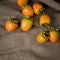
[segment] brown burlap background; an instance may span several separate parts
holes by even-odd
[[[24,16],[20,13],[19,9],[20,10],[16,3],[18,1],[14,0],[1,0],[0,3],[0,60],[60,60],[60,41],[56,43],[52,44],[54,43],[48,42],[44,44],[41,44],[37,43],[35,38],[38,33],[42,31],[44,31],[44,29],[39,26],[38,21],[40,16],[36,16],[36,15],[32,18],[34,18],[34,25],[32,29],[30,31],[26,32],[21,31],[21,30],[19,27],[16,31],[9,33],[5,30],[4,25],[7,19],[8,19],[12,16],[14,16],[18,18],[20,21]],[[56,11],[55,9],[55,5],[53,10],[53,8],[50,8],[53,7],[54,6],[49,5],[51,4],[46,4],[50,6],[51,6],[51,7],[48,7],[47,5],[47,9],[46,13],[50,15],[52,19],[52,26],[59,28],[60,26],[60,13],[59,9],[56,8]],[[31,0],[33,1],[29,1],[32,2],[38,2],[38,0]],[[43,4],[45,7],[44,3]]]

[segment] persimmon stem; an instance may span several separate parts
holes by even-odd
[[[43,24],[41,25],[47,29],[51,29],[53,27],[51,27],[47,24]]]
[[[52,27],[47,24],[43,24],[41,25],[50,31],[59,31],[60,33],[60,29]]]
[[[45,8],[42,8],[40,11],[40,13],[41,15],[45,13]]]
[[[23,7],[22,5],[22,9],[27,6],[28,6],[27,2]]]
[[[25,18],[29,19],[31,17],[29,16],[25,16]]]
[[[17,19],[13,18],[9,19],[14,23],[18,24],[19,21]]]
[[[25,16],[26,19],[33,20],[33,18],[29,16]]]
[[[49,36],[48,31],[45,31],[43,36],[45,37],[45,38]]]

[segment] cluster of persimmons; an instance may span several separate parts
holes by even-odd
[[[33,19],[32,19],[35,13],[35,15],[40,15],[39,21],[38,22],[39,22],[39,24],[43,28],[43,27],[47,29],[47,31],[43,31],[38,34],[37,34],[36,39],[37,42],[39,42],[39,43],[44,43],[47,42],[49,39],[53,43],[57,42],[59,40],[59,29],[53,27],[51,27],[51,17],[48,14],[46,14],[44,10],[45,10],[43,6],[41,3],[35,3],[31,6],[28,4],[29,0],[17,0],[17,3],[19,7],[22,8],[21,13],[26,17],[22,19],[20,23],[22,24],[20,25],[22,31],[26,32],[29,31],[32,27],[34,22],[33,22]],[[5,23],[5,28],[8,32],[11,32],[15,30],[18,28],[18,23],[20,22],[16,19],[15,18],[12,18],[6,21],[6,23]],[[40,14],[41,14],[41,15]]]

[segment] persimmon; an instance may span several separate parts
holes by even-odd
[[[21,27],[22,31],[29,31],[31,28],[33,24],[33,23],[32,19],[23,18],[21,22]]]
[[[34,13],[38,15],[42,13],[44,13],[44,9],[42,4],[38,3],[34,3],[33,6]]]
[[[33,10],[31,6],[28,5],[26,6],[22,9],[22,14],[25,16],[33,16],[34,14]]]
[[[22,7],[26,5],[27,3],[28,5],[28,0],[17,0],[17,3],[19,7]]]
[[[44,32],[40,32],[39,35],[38,33],[36,39],[38,43],[44,43],[48,41],[48,33]]]
[[[54,43],[58,41],[59,39],[59,31],[57,30],[52,30],[50,31],[49,32],[49,38],[52,43]]]
[[[11,32],[17,29],[18,25],[18,20],[14,19],[16,18],[10,18],[12,19],[8,19],[5,24],[5,29],[9,32]]]
[[[44,28],[50,29],[51,21],[51,20],[50,16],[46,14],[43,14],[40,16],[39,23],[41,27],[46,27]]]

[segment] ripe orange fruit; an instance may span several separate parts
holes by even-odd
[[[25,6],[22,10],[23,15],[28,16],[33,16],[34,14],[32,7],[28,5],[29,6]]]
[[[38,43],[44,43],[48,41],[48,34],[45,33],[45,32],[41,32],[37,35],[36,39]]]
[[[5,29],[9,32],[11,32],[17,29],[18,25],[18,21],[13,18],[8,20],[7,20],[5,24]]]
[[[28,0],[17,0],[17,3],[19,7],[22,7],[28,3]]]
[[[49,38],[52,43],[54,43],[58,41],[59,39],[59,31],[53,30],[49,32]]]
[[[21,24],[21,28],[23,31],[27,31],[30,30],[33,24],[33,21],[30,19],[24,18],[23,20],[22,18]]]
[[[51,19],[50,16],[46,14],[42,14],[39,21],[40,26],[41,26],[49,28],[48,25],[49,27],[51,23]]]
[[[37,15],[40,14],[42,12],[43,8],[42,4],[36,3],[33,4],[33,9],[36,15],[37,13]]]

